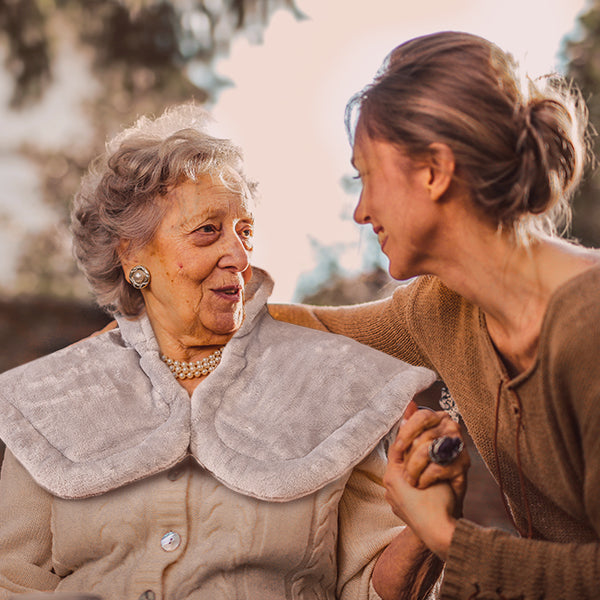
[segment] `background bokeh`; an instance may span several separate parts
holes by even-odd
[[[159,114],[166,105],[192,98],[212,109],[223,130],[245,149],[248,172],[260,181],[262,198],[258,207],[255,263],[269,270],[277,281],[273,300],[335,304],[361,302],[386,295],[396,284],[387,276],[387,263],[369,230],[359,228],[350,220],[358,191],[349,162],[350,151],[343,126],[344,105],[350,96],[369,81],[390,49],[411,37],[441,29],[459,29],[483,35],[513,53],[533,77],[557,70],[573,79],[588,100],[592,122],[600,125],[600,0],[423,0],[419,2],[388,0],[12,0],[0,0],[0,371],[64,346],[102,327],[107,319],[94,305],[72,258],[68,228],[68,208],[83,171],[108,138],[142,114]],[[589,245],[600,245],[599,177],[590,169],[576,201],[572,236]],[[476,456],[469,508],[482,523],[506,525],[500,502]]]

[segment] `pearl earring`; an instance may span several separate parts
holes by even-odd
[[[129,275],[129,280],[132,286],[137,289],[140,290],[148,286],[150,279],[150,273],[147,268],[141,265],[136,265],[130,270]]]

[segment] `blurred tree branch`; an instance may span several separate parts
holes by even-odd
[[[260,43],[263,31],[275,11],[282,8],[289,10],[299,19],[305,17],[292,0],[86,0],[2,0],[0,4],[0,34],[6,43],[7,49],[5,65],[14,79],[15,87],[11,103],[16,108],[39,99],[52,77],[53,40],[50,31],[49,23],[58,12],[79,32],[81,42],[95,51],[94,66],[100,71],[113,68],[119,64],[127,64],[133,81],[136,69],[168,70],[182,69],[192,61],[199,61],[211,66],[215,58],[228,53],[232,41],[237,34],[244,33],[253,41]],[[158,86],[162,83],[158,78],[154,83]]]
[[[11,101],[11,106],[16,107],[22,106],[25,102],[39,99],[50,79],[50,63],[48,43],[48,37],[45,27],[45,20],[36,0],[3,0],[0,4],[0,29],[3,33],[8,45],[5,66],[14,79],[15,86]]]
[[[56,221],[45,230],[28,236],[25,240],[17,270],[17,280],[13,290],[1,289],[6,293],[44,294],[81,297],[86,287],[76,269],[70,251],[68,224],[69,204],[87,164],[102,147],[106,139],[141,114],[159,114],[166,105],[193,99],[199,102],[216,99],[221,88],[229,84],[215,73],[216,59],[227,55],[235,36],[244,35],[252,42],[258,43],[274,12],[280,9],[288,10],[298,19],[305,17],[292,0],[0,0],[0,51],[4,49],[5,66],[15,84],[9,104],[13,110],[22,112],[43,101],[45,92],[58,82],[56,68],[59,57],[73,53],[86,57],[91,75],[98,84],[98,92],[85,102],[84,109],[92,130],[86,151],[67,143],[58,151],[40,147],[36,138],[19,147],[19,153],[36,165],[44,201],[56,211]]]
[[[591,125],[597,130],[600,128],[600,0],[591,0],[587,11],[578,20],[578,33],[565,41],[563,53],[567,61],[567,74],[580,88],[588,106]],[[572,235],[586,245],[600,247],[600,174],[594,164],[588,171],[583,183],[574,200],[574,212],[572,228]],[[594,153],[598,153],[598,138],[594,137],[592,141]]]

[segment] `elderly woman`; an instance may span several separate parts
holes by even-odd
[[[206,113],[190,105],[168,111],[156,121],[143,119],[115,139],[84,180],[72,213],[75,252],[101,306],[115,314],[119,327],[1,375],[0,436],[7,446],[0,482],[0,598],[33,590],[94,593],[106,600],[341,598],[417,597],[426,592],[440,565],[387,506],[381,480],[389,434],[414,395],[431,384],[433,374],[341,337],[273,321],[265,307],[272,285],[267,273],[250,267],[254,223],[251,210],[254,188],[242,172],[239,150],[229,142],[208,135]]]

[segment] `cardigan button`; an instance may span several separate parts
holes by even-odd
[[[165,534],[161,539],[161,546],[164,551],[169,552],[176,550],[180,546],[181,538],[179,534],[172,531]]]
[[[147,590],[141,594],[138,600],[155,600],[155,593],[151,590]]]

